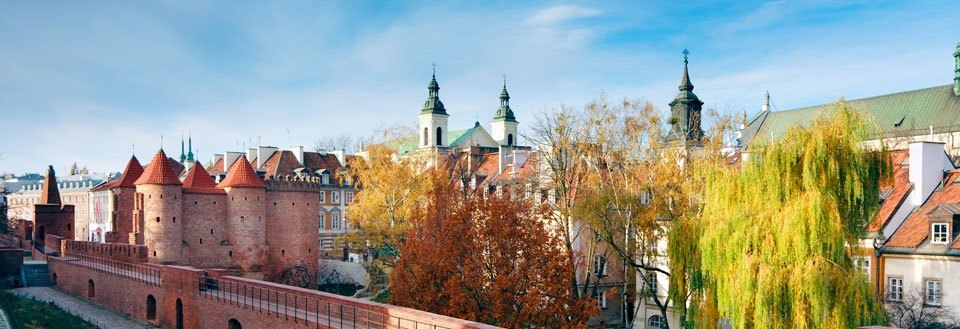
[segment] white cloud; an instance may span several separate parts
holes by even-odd
[[[603,12],[597,9],[568,5],[557,5],[539,11],[532,16],[526,19],[526,23],[534,25],[552,25],[561,23],[570,20],[580,18],[585,18],[599,16]]]

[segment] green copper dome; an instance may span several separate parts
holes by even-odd
[[[447,115],[443,104],[439,98],[439,85],[436,79],[435,74],[435,68],[431,80],[428,86],[428,97],[424,104],[421,114],[440,114]]]
[[[498,109],[494,118],[494,121],[501,121],[517,123],[514,113],[509,105],[509,101],[510,97],[508,92],[506,88],[506,82],[504,81],[503,89],[500,95],[500,106]]]

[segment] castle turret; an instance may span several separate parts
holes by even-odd
[[[266,262],[265,215],[265,185],[255,172],[246,158],[241,156],[231,166],[226,177],[216,187],[226,191],[227,209],[226,229],[228,242],[232,246],[228,256],[233,258],[235,264],[239,265],[243,271],[255,277],[267,270],[265,266]]]
[[[112,189],[114,201],[112,204],[115,209],[111,209],[115,214],[111,229],[110,242],[117,242],[122,241],[137,244],[137,236],[132,233],[136,232],[135,227],[139,225],[134,225],[133,206],[135,202],[136,190],[135,181],[142,176],[144,170],[137,158],[132,155],[121,176],[117,180]]]
[[[169,159],[162,149],[157,152],[140,177],[135,183],[137,194],[137,207],[142,213],[144,243],[148,249],[148,258],[151,262],[162,263],[175,263],[180,260],[183,240],[182,224],[183,220],[182,211],[182,191],[177,169],[171,162],[176,160]]]
[[[428,97],[419,116],[419,124],[420,148],[439,147],[446,146],[447,134],[448,115],[443,104],[439,98],[439,87],[435,75],[435,67],[432,78],[428,86]]]
[[[514,146],[516,143],[518,122],[515,117],[514,113],[510,107],[509,102],[510,97],[506,87],[506,81],[504,77],[504,82],[502,91],[500,95],[500,105],[491,124],[493,138],[499,144],[505,146]]]

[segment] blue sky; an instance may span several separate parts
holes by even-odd
[[[953,51],[960,39],[960,1],[876,1],[670,2],[404,1],[376,2],[346,1],[256,2],[0,1],[0,120],[5,134],[0,140],[0,172],[39,172],[49,163],[62,171],[74,161],[97,171],[120,171],[136,143],[136,155],[144,162],[158,149],[162,133],[167,153],[179,153],[179,135],[191,131],[201,160],[259,138],[264,145],[310,147],[318,137],[340,135],[369,136],[377,128],[400,122],[413,124],[426,96],[432,62],[436,62],[441,96],[450,114],[451,130],[479,121],[487,126],[497,107],[502,75],[506,73],[513,106],[523,129],[535,113],[562,105],[581,106],[601,94],[650,100],[664,110],[677,91],[682,69],[681,49],[689,48],[691,77],[700,98],[719,111],[756,113],[768,89],[777,110],[835,101],[840,95],[850,99],[952,83]]]

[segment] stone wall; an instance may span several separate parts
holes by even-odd
[[[277,264],[271,270],[280,270],[293,264],[302,264],[314,271],[317,267],[318,257],[318,238],[319,214],[318,194],[306,192],[267,192],[266,220],[266,241],[269,246],[269,258],[271,264]]]
[[[226,196],[222,194],[205,194],[183,193],[183,212],[184,216],[183,223],[183,247],[185,251],[181,258],[181,263],[197,267],[235,267],[236,263],[229,256],[230,246],[224,221],[226,217]]]

